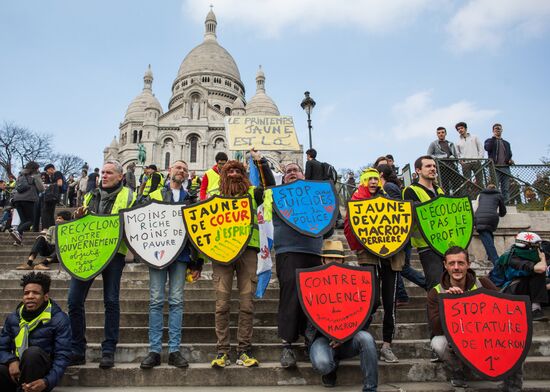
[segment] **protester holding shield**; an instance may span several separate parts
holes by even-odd
[[[363,392],[376,391],[378,383],[378,364],[375,340],[367,330],[371,320],[367,321],[362,330],[358,331],[352,338],[342,343],[329,339],[318,331],[310,321],[307,325],[307,328],[305,332],[310,346],[309,350],[311,363],[314,370],[322,375],[322,382],[325,387],[334,387],[336,383],[337,370],[339,361],[359,355],[360,359],[360,366],[363,377]],[[344,263],[345,259],[343,245],[341,241],[324,240],[322,251],[322,264],[335,263]]]
[[[454,350],[449,344],[443,330],[438,299],[438,294],[444,293],[456,295],[481,288],[497,291],[496,286],[486,277],[477,278],[474,271],[470,267],[470,260],[466,250],[457,246],[453,246],[446,251],[444,259],[444,271],[439,283],[428,292],[428,317],[432,333],[431,347],[443,361],[446,369],[450,376],[450,382],[452,386],[465,388],[469,385],[465,382],[464,364],[458,357]],[[521,368],[504,381],[503,390],[511,392],[521,391],[522,383],[522,373]]]
[[[187,268],[191,270],[192,280],[196,280],[200,277],[202,266],[202,261],[192,262],[191,257],[191,249],[188,243],[176,259],[166,267],[161,269],[149,267],[150,280],[149,331],[149,338],[150,352],[142,361],[140,367],[145,370],[160,365],[161,361],[163,322],[163,316],[164,294],[167,277],[169,281],[168,301],[169,305],[168,332],[169,339],[168,344],[168,364],[180,368],[189,367],[188,361],[182,356],[180,349],[183,313],[183,294]],[[149,194],[149,200],[156,200],[174,204],[188,205],[196,202],[196,195],[192,196],[184,189],[183,184],[187,179],[189,174],[186,162],[179,160],[172,164],[169,170],[169,185],[158,189]]]
[[[122,243],[116,254],[107,267],[102,270],[105,316],[104,332],[105,338],[102,344],[102,357],[98,367],[103,369],[112,368],[114,364],[114,356],[119,335],[120,307],[119,300],[121,275],[125,264],[125,256],[128,248]],[[75,217],[79,218],[91,212],[98,214],[117,214],[119,210],[130,207],[134,204],[136,196],[133,191],[122,185],[123,171],[122,165],[116,161],[107,161],[103,166],[101,173],[101,183],[98,187],[85,195],[83,206],[78,208],[75,212]],[[71,323],[72,337],[72,350],[71,365],[81,365],[86,363],[86,342],[85,333],[86,329],[84,304],[88,293],[94,279],[83,281],[72,276],[68,296],[68,311]]]
[[[351,249],[356,251],[359,265],[376,265],[377,280],[381,283],[381,290],[382,302],[384,310],[383,331],[383,344],[380,353],[380,359],[386,362],[394,363],[399,361],[391,349],[391,344],[395,329],[395,309],[397,277],[403,266],[404,262],[404,253],[400,252],[390,258],[381,258],[367,251],[353,233],[348,213],[346,217],[344,225],[344,233]],[[380,180],[379,172],[373,168],[369,168],[361,173],[359,186],[356,192],[352,195],[352,200],[363,200],[373,198],[385,193],[379,186]],[[377,306],[380,302],[379,294],[376,299]]]
[[[248,367],[258,366],[259,362],[251,353],[253,326],[253,319],[254,307],[253,298],[256,288],[257,277],[256,273],[257,265],[257,255],[260,243],[258,227],[257,206],[263,203],[264,191],[263,187],[252,187],[247,175],[244,165],[240,162],[232,160],[224,164],[221,170],[219,187],[220,195],[234,197],[250,195],[252,202],[252,212],[253,220],[252,235],[247,247],[241,255],[230,264],[213,263],[213,281],[216,294],[215,327],[217,338],[217,357],[211,362],[211,366],[217,368],[223,368],[229,364],[230,334],[229,322],[232,286],[234,275],[236,274],[239,293],[239,313],[237,339],[238,343],[238,354],[237,365]],[[267,161],[258,151],[251,150],[251,155],[259,169],[264,187],[271,186],[275,183]]]

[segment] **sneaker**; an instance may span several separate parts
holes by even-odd
[[[104,369],[106,369],[113,368],[115,364],[114,361],[114,353],[103,353],[99,364],[99,368]]]
[[[431,356],[430,361],[433,363],[442,362],[442,360],[441,360],[436,352],[432,350],[431,352]]]
[[[142,369],[150,369],[161,364],[161,358],[159,353],[153,352],[149,352],[149,353],[142,361],[140,365],[141,370]]]
[[[24,263],[16,267],[16,270],[32,270],[33,268],[33,266],[28,264],[29,263]]]
[[[456,388],[468,388],[469,386],[463,378],[452,378],[450,382],[451,386],[455,387]]]
[[[20,233],[18,231],[14,230],[10,230],[9,235],[14,239],[16,244],[19,245],[23,244],[22,243],[22,237]]]
[[[85,355],[71,354],[70,359],[69,366],[76,366],[85,365],[86,363],[86,359]]]
[[[254,367],[259,366],[259,361],[250,354],[250,352],[244,351],[240,353],[236,362],[237,365],[248,367]]]
[[[291,368],[296,367],[296,356],[294,350],[290,347],[283,347],[281,354],[280,361],[282,367],[285,368]]]
[[[179,351],[177,351],[169,354],[168,365],[173,366],[179,368],[185,368],[189,367],[189,363],[188,362],[182,355]]]
[[[532,320],[535,321],[546,321],[549,319],[543,314],[545,313],[541,310],[543,309],[537,309],[533,311],[532,312]]]
[[[336,370],[333,371],[321,377],[322,385],[327,388],[332,388],[336,386],[337,375]]]
[[[34,270],[51,270],[49,269],[51,268],[46,265],[42,263],[40,264],[36,264],[38,265],[34,266]]]
[[[217,357],[211,362],[211,367],[214,368],[223,368],[230,365],[230,361],[227,354],[225,353],[218,353]]]
[[[396,363],[400,361],[398,359],[393,352],[390,347],[383,347],[380,352],[380,360],[389,363]]]

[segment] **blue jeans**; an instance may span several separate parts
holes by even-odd
[[[478,230],[479,238],[483,245],[487,254],[489,260],[492,261],[494,267],[499,257],[494,244],[494,240],[493,233],[487,230]]]
[[[102,343],[102,352],[114,354],[119,335],[120,309],[119,299],[120,287],[120,282],[125,263],[125,256],[118,252],[106,268],[102,271],[105,314],[104,327],[104,335],[105,339]],[[85,333],[86,329],[85,312],[85,301],[90,288],[94,280],[82,281],[73,277],[71,279],[68,297],[68,311],[71,324],[72,338],[71,349],[73,354],[78,355],[85,355],[86,349],[86,342]]]
[[[361,330],[351,339],[343,343],[338,347],[334,349],[329,345],[329,340],[323,336],[317,337],[311,346],[309,354],[313,369],[317,372],[323,375],[329,374],[337,369],[339,360],[350,358],[359,355],[361,371],[363,376],[363,392],[377,391],[378,381],[378,360],[375,341],[371,334],[366,331]]]
[[[163,269],[159,269],[149,268],[150,276],[150,294],[149,317],[149,336],[150,352],[161,353],[162,349],[163,319],[163,311],[165,288],[167,278],[169,278],[169,292],[168,296],[169,310],[168,328],[169,330],[169,353],[176,352],[180,349],[183,313],[183,295],[187,265],[185,262],[175,261],[167,267]]]
[[[509,185],[510,183],[511,171],[509,166],[499,166],[495,168],[498,186],[502,194],[505,203],[509,203],[510,194],[509,190],[510,186]]]
[[[405,263],[400,274],[397,281],[397,292],[396,296],[397,300],[405,302],[409,300],[409,297],[404,286],[403,277],[407,278],[410,281],[420,287],[426,289],[426,284],[424,274],[411,267],[410,259],[411,255],[411,246],[409,242],[405,247]]]

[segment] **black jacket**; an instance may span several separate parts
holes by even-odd
[[[322,163],[318,161],[315,159],[311,159],[306,162],[305,179],[308,180],[324,180],[325,174],[324,172]]]
[[[485,140],[484,148],[488,153],[488,158],[492,160],[493,162],[497,162],[498,154],[498,145],[496,136]],[[512,158],[512,153],[510,143],[503,139],[502,140],[506,150],[505,159],[506,164],[509,165]]]
[[[478,207],[475,213],[475,224],[477,231],[486,230],[493,232],[496,230],[499,222],[499,216],[502,217],[506,215],[506,209],[502,195],[497,189],[485,189],[480,193],[478,201]]]

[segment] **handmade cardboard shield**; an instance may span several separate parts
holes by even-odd
[[[413,219],[412,202],[408,201],[395,200],[380,196],[374,198],[364,200],[348,201],[348,212],[349,222],[354,235],[363,245],[366,249],[375,255],[385,258],[391,257],[402,249],[406,244],[411,234]]]
[[[494,380],[502,380],[521,367],[528,353],[532,337],[532,320],[530,300],[528,296],[509,295],[482,288],[459,295],[445,294],[439,294],[439,308],[444,331],[456,354],[470,367],[483,378]]]
[[[446,251],[452,246],[459,246],[466,249],[471,241],[474,224],[473,212],[471,203],[468,197],[456,197],[440,196],[427,202],[420,204],[415,207],[415,213],[418,224],[423,237],[432,249],[439,254],[443,256]]]
[[[376,280],[373,267],[358,267],[334,263],[308,269],[297,269],[296,275],[299,297],[302,308],[307,316],[317,329],[330,339],[340,342],[348,340],[365,325],[374,307]]]
[[[101,215],[89,214],[76,220],[60,224],[56,228],[56,252],[61,264],[68,273],[77,279],[85,281],[95,278],[109,263],[115,255],[121,243],[122,229],[118,215]]]
[[[278,186],[271,188],[273,192],[273,206],[278,216],[287,224],[298,232],[311,237],[320,237],[330,230],[333,226],[338,214],[338,200],[333,182],[327,181],[314,181],[298,180],[291,183]]]
[[[124,239],[129,248],[146,263],[153,268],[162,269],[169,265],[177,258],[184,248],[186,240],[186,233],[182,215],[182,205],[157,201],[156,200],[128,209],[124,209],[119,212],[120,220],[124,230]]]
[[[224,264],[228,264],[234,261],[245,249],[251,237],[253,224],[252,207],[250,195],[236,198],[224,197],[217,195],[207,200],[190,206],[182,207],[185,227],[192,244],[198,251],[202,252],[213,261]]]

